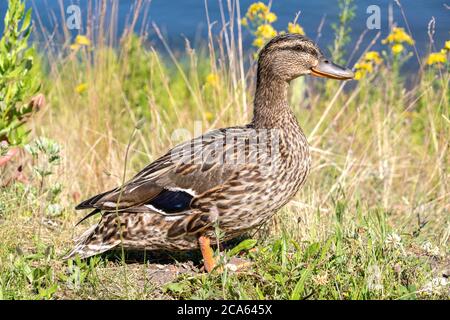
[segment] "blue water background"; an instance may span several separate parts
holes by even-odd
[[[148,30],[147,40],[157,47],[162,46],[150,24],[154,22],[160,27],[172,48],[176,50],[184,47],[186,38],[190,40],[194,46],[199,46],[205,41],[207,34],[206,12],[204,0],[153,0],[150,5],[147,18],[139,20],[135,30],[138,32],[144,28]],[[273,0],[272,11],[276,13],[279,19],[273,25],[279,30],[285,29],[288,22],[293,20],[297,12],[301,11],[299,21],[311,38],[316,39],[321,47],[325,48],[332,43],[334,36],[331,24],[338,21],[339,9],[336,0]],[[425,53],[429,45],[428,24],[433,16],[436,22],[435,27],[435,49],[440,50],[446,40],[450,39],[450,10],[446,9],[444,0],[403,0],[402,3],[406,17],[420,55]],[[391,0],[356,0],[355,4],[356,8],[356,16],[351,23],[351,42],[348,46],[348,52],[352,51],[361,33],[366,29],[367,7],[374,4],[379,6],[381,10],[381,37],[373,49],[382,49],[381,41],[389,32],[388,20],[389,4],[392,4],[394,21],[400,26],[406,27],[406,23],[397,5]],[[56,35],[62,32],[60,24],[61,20],[60,0],[28,0],[28,6],[35,8],[33,16],[37,32],[43,27],[51,33]],[[117,39],[128,22],[130,10],[135,4],[135,0],[119,0],[119,20],[117,34]],[[220,21],[219,0],[207,0],[210,20],[220,22],[212,29],[217,34],[221,26]],[[83,21],[86,21],[90,0],[61,0],[65,9],[72,4],[80,5]],[[370,42],[379,30],[369,30],[361,44],[361,51]],[[255,1],[249,0],[240,0],[241,13],[244,14],[249,5]],[[252,36],[246,32],[244,40],[245,48],[251,48]],[[7,0],[0,0],[0,16],[4,16],[7,6]],[[317,30],[323,18],[325,19],[321,35],[317,39]],[[3,20],[0,24],[0,29],[3,30]],[[228,0],[223,0],[225,8]],[[142,25],[144,19],[146,26]]]

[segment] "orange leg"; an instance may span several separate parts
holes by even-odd
[[[213,251],[210,245],[210,240],[209,238],[204,236],[200,236],[199,239],[200,248],[204,261],[204,266],[206,270],[208,273],[212,271],[216,265],[216,263],[213,256]]]

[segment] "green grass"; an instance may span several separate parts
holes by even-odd
[[[47,299],[51,298],[138,299],[166,298],[181,299],[394,299],[448,299],[448,285],[434,285],[431,290],[428,283],[441,276],[449,262],[442,250],[437,252],[425,246],[421,232],[396,234],[397,230],[389,225],[392,215],[384,210],[370,210],[359,204],[353,207],[341,200],[336,202],[330,217],[322,217],[318,211],[308,226],[313,229],[307,234],[293,234],[288,231],[292,226],[292,211],[287,209],[281,211],[278,218],[281,231],[271,235],[274,226],[268,226],[259,232],[258,241],[244,240],[240,250],[227,249],[220,260],[224,263],[232,256],[237,254],[252,262],[252,266],[238,273],[227,270],[222,273],[205,274],[183,258],[178,264],[175,260],[165,265],[151,259],[128,259],[125,264],[117,253],[93,258],[83,261],[77,260],[66,262],[61,261],[60,254],[71,246],[53,244],[62,238],[69,238],[71,225],[67,227],[48,225],[44,219],[38,225],[33,218],[33,211],[37,207],[28,190],[15,188],[8,199],[2,199],[2,203],[8,203],[10,214],[2,215],[2,228],[3,246],[1,250],[0,297],[4,299]],[[17,194],[26,202],[30,201],[28,208],[17,201]],[[327,226],[326,235],[321,233],[317,226],[323,224]],[[63,224],[68,218],[63,216],[53,220]],[[188,256],[198,265],[199,259],[195,256]],[[175,275],[174,270],[180,272],[180,276]],[[19,208],[19,215],[13,208]],[[190,271],[183,274],[184,268]]]
[[[69,49],[70,40],[56,52],[50,51],[41,59],[46,65],[38,76],[47,99],[47,106],[34,115],[27,124],[31,139],[29,147],[0,173],[0,299],[7,299],[181,299],[450,299],[449,286],[442,274],[449,275],[450,252],[449,245],[450,231],[449,146],[450,128],[448,63],[440,66],[426,66],[415,75],[415,82],[408,87],[400,66],[409,54],[394,58],[386,46],[382,64],[360,81],[345,84],[308,78],[296,81],[291,85],[291,104],[309,140],[313,154],[313,168],[307,183],[294,199],[260,230],[248,236],[249,240],[233,251],[236,243],[227,247],[222,255],[222,262],[236,255],[251,261],[251,267],[240,273],[203,273],[198,252],[163,259],[112,253],[86,260],[62,261],[61,257],[73,246],[72,239],[94,222],[95,217],[75,228],[83,213],[74,211],[74,206],[83,198],[121,184],[124,172],[129,177],[177,143],[194,135],[195,121],[201,122],[201,131],[245,123],[250,120],[255,71],[244,62],[253,60],[253,52],[243,57],[237,49],[240,36],[230,50],[216,38],[213,50],[187,50],[172,57],[144,45],[140,36],[123,36],[120,48],[99,39],[75,52]],[[29,183],[7,182],[20,164]],[[211,72],[217,75],[217,83],[208,83],[206,79]],[[49,34],[42,30],[42,40],[51,42]],[[187,134],[183,137],[173,135],[180,128]],[[129,146],[128,163],[123,163]],[[76,90],[79,84],[85,84],[84,90]]]

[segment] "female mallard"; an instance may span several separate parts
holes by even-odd
[[[353,72],[336,65],[325,59],[320,50],[309,38],[295,34],[283,34],[272,39],[261,51],[259,55],[253,119],[249,125],[215,130],[177,146],[145,168],[123,186],[97,195],[79,204],[76,209],[95,209],[86,218],[98,212],[103,213],[99,222],[85,232],[67,258],[79,255],[83,258],[106,251],[120,245],[126,249],[165,250],[188,250],[200,247],[204,260],[205,268],[209,273],[215,265],[209,241],[215,240],[215,227],[219,228],[223,236],[220,241],[229,240],[265,222],[294,196],[304,182],[309,172],[311,162],[307,140],[287,102],[287,92],[290,81],[300,76],[308,74],[342,80],[353,79]]]

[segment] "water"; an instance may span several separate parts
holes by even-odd
[[[147,23],[155,22],[163,31],[171,46],[176,49],[184,47],[185,37],[198,46],[207,35],[205,5],[203,0],[152,0],[148,14]],[[299,22],[311,38],[318,40],[319,45],[324,48],[331,43],[334,37],[331,24],[338,21],[339,8],[336,0],[273,0],[272,11],[278,15],[278,21],[273,25],[279,30],[286,28],[287,23],[293,20],[297,12],[301,11]],[[402,4],[413,36],[420,54],[426,51],[429,41],[427,30],[428,24],[432,17],[436,19],[435,40],[436,49],[441,49],[446,39],[450,39],[449,29],[450,23],[450,11],[444,7],[446,0],[402,0]],[[374,4],[379,6],[381,10],[381,29],[368,31],[361,46],[362,51],[379,30],[382,34],[380,39],[384,38],[389,32],[388,19],[389,5],[392,4],[394,21],[400,26],[405,26],[405,22],[397,5],[391,0],[357,0],[356,5],[356,16],[351,24],[351,42],[348,47],[348,51],[352,51],[360,35],[366,29],[366,20],[369,15],[365,12],[368,6]],[[27,4],[35,9],[34,20],[37,10],[46,29],[55,30],[54,17],[61,19],[59,0],[29,0]],[[119,0],[119,16],[118,35],[126,24],[126,19],[135,1],[131,0]],[[212,21],[220,21],[219,4],[218,0],[208,0],[209,13]],[[84,0],[62,0],[65,9],[71,4],[79,4],[81,9],[83,20],[86,21],[87,5],[90,1]],[[148,40],[156,45],[161,44],[150,26]],[[249,5],[255,1],[249,0],[240,0],[241,13],[244,14]],[[1,0],[0,7],[0,15],[4,16],[8,1]],[[245,45],[249,49],[252,38],[250,34],[245,33]],[[321,35],[317,38],[317,30],[323,18],[325,21]],[[141,30],[142,18],[136,26],[136,30]],[[382,49],[381,45],[379,40],[374,49]],[[217,24],[213,31],[218,32],[221,24]],[[0,26],[3,30],[2,21]]]

